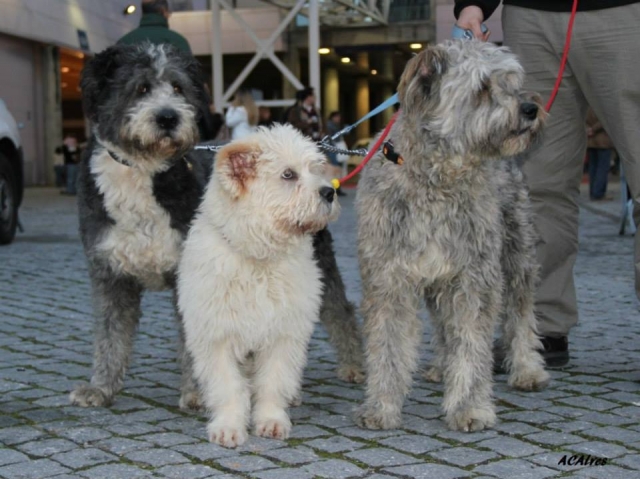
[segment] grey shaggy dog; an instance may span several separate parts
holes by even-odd
[[[493,425],[496,417],[492,397],[492,343],[496,323],[501,319],[510,386],[524,390],[540,390],[549,383],[549,375],[543,368],[532,300],[536,281],[535,240],[528,195],[521,172],[510,158],[529,148],[539,134],[545,115],[537,95],[522,93],[523,70],[515,56],[505,49],[484,42],[448,42],[425,50],[409,61],[398,85],[401,112],[389,135],[395,147],[405,161],[400,167],[378,155],[366,167],[357,194],[359,260],[363,284],[363,311],[367,364],[366,401],[357,412],[357,423],[370,429],[399,427],[403,401],[410,388],[422,337],[417,311],[420,297],[424,297],[433,324],[435,360],[426,378],[436,381],[444,379],[444,409],[450,429],[473,432]]]
[[[168,45],[147,45],[112,47],[99,54],[86,66],[81,79],[85,112],[92,125],[92,135],[80,167],[78,200],[81,237],[88,262],[95,313],[94,367],[91,383],[78,386],[70,395],[72,403],[82,406],[108,406],[122,386],[141,312],[140,303],[144,290],[175,289],[176,269],[183,243],[213,168],[212,154],[192,150],[198,139],[198,113],[206,103],[203,78],[196,60]],[[361,340],[352,304],[348,301],[335,259],[330,232],[324,229],[315,236],[315,254],[323,274],[324,293],[320,319],[326,326],[339,357],[338,376],[346,381],[363,382]],[[182,366],[180,407],[199,408],[199,397],[192,373],[192,361],[185,349],[182,322],[179,317],[179,356]]]

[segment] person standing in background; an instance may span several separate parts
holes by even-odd
[[[607,133],[591,108],[590,108],[587,115],[587,152],[589,176],[589,186],[590,200],[595,201],[609,200],[612,198],[606,195],[608,181],[608,177],[611,165],[611,158],[613,145]]]
[[[253,132],[258,122],[258,109],[250,92],[241,90],[237,92],[231,106],[227,111],[225,117],[226,125],[231,131],[231,139],[233,140],[245,137]]]
[[[286,122],[289,123],[301,132],[301,133],[315,141],[319,141],[322,137],[322,127],[320,114],[315,105],[316,100],[314,91],[312,87],[309,87],[297,93],[297,102],[288,112]]]
[[[168,0],[143,0],[141,4],[142,15],[139,26],[118,40],[117,44],[125,44],[130,45],[137,44],[147,41],[157,45],[166,43],[170,44],[187,53],[192,53],[189,44],[185,37],[174,31],[169,28],[168,20],[171,14]]]

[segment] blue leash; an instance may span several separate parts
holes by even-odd
[[[349,133],[361,123],[378,114],[390,107],[398,103],[399,103],[398,94],[396,93],[371,111],[366,115],[353,124],[347,126],[327,139],[333,141],[344,135]],[[326,136],[321,142],[325,142]]]

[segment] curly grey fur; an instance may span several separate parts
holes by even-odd
[[[535,239],[527,191],[520,171],[509,158],[529,148],[538,135],[545,116],[537,96],[520,92],[524,72],[514,56],[503,48],[477,42],[449,42],[421,52],[408,63],[398,87],[402,111],[389,135],[405,163],[400,167],[377,156],[367,165],[358,189],[358,248],[363,287],[363,312],[367,362],[366,403],[358,410],[357,423],[369,428],[394,428],[400,424],[403,400],[409,390],[417,363],[422,327],[417,315],[421,295],[425,298],[433,325],[436,360],[426,375],[433,380],[445,379],[444,410],[449,428],[470,432],[492,426],[496,418],[492,396],[492,340],[496,323],[502,315],[511,386],[527,390],[543,389],[549,380],[540,355],[532,298],[537,269],[534,252]]]

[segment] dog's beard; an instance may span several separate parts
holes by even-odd
[[[189,122],[194,124],[190,125],[184,122],[174,130],[169,132],[160,129],[152,125],[145,128],[139,129],[131,128],[131,125],[125,123],[121,129],[118,142],[122,149],[133,157],[147,160],[160,159],[165,159],[183,154],[197,143],[198,139],[198,132],[195,122]]]

